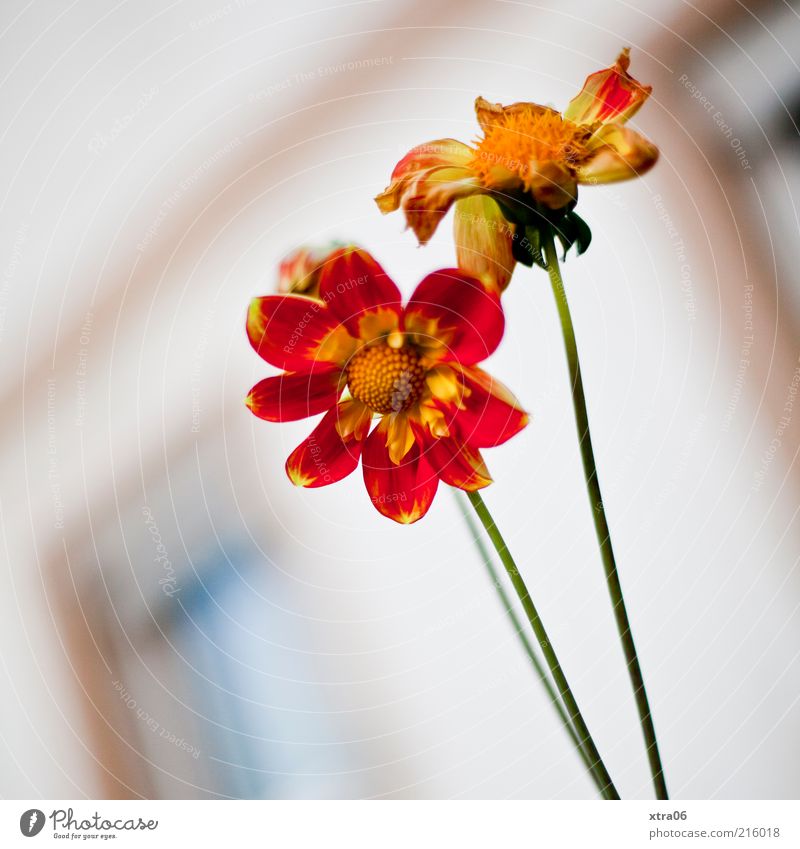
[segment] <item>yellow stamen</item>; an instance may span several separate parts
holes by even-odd
[[[405,410],[418,400],[424,386],[426,370],[415,350],[407,346],[395,347],[382,342],[364,348],[353,356],[347,368],[347,381],[352,396],[377,413],[386,414]]]
[[[480,141],[470,166],[478,175],[483,185],[490,188],[506,183],[509,171],[522,182],[526,190],[530,189],[539,166],[546,162],[554,162],[569,167],[576,165],[589,155],[586,144],[591,134],[591,128],[574,124],[553,110],[532,104],[520,104],[491,116],[491,123],[484,126],[485,137]]]

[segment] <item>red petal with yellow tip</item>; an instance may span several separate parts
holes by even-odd
[[[362,462],[365,485],[374,506],[383,515],[403,524],[410,524],[422,518],[430,507],[438,486],[438,476],[416,441],[399,465],[391,461],[386,444],[386,432],[382,424],[375,428],[366,441]]]
[[[404,328],[431,358],[443,361],[453,361],[468,365],[483,360],[497,348],[504,331],[504,318],[498,291],[487,288],[474,278],[458,269],[446,269],[429,274],[418,286],[407,305],[404,317]]]
[[[590,184],[615,182],[640,176],[651,168],[657,161],[659,152],[655,146],[634,130],[617,124],[606,124],[593,135],[591,142],[592,146],[597,148],[597,152],[585,163],[576,168],[579,183]]]
[[[479,368],[474,367],[462,370],[461,378],[464,388],[464,392],[461,402],[463,409],[459,409],[452,420],[453,426],[464,443],[480,448],[492,447],[503,443],[523,429],[529,421],[529,416],[520,406],[513,394],[501,383]]]
[[[287,373],[262,380],[253,387],[246,399],[246,404],[255,415],[265,420],[275,422],[299,420],[325,411],[335,405],[342,390],[342,373],[340,367],[315,367],[311,372]]]
[[[619,55],[614,66],[594,73],[588,76],[580,93],[572,99],[563,114],[564,118],[578,124],[604,123],[612,121],[623,123],[636,113],[652,92],[652,86],[644,86],[627,73],[630,62],[630,48],[625,48]]]
[[[451,438],[432,439],[426,447],[425,455],[443,482],[466,491],[474,491],[489,485],[492,481],[480,452]]]
[[[311,434],[292,453],[286,461],[286,472],[292,482],[297,486],[312,488],[320,487],[339,481],[351,473],[357,467],[364,443],[352,435],[346,439],[342,437],[336,427],[340,412],[335,406],[323,418]]]
[[[469,166],[474,154],[473,150],[463,143],[452,139],[442,139],[414,147],[396,166],[392,174],[390,185],[374,199],[382,213],[387,213],[402,208],[408,225],[414,232],[421,244],[426,243],[432,236],[442,218],[455,201],[480,191],[482,187]]]
[[[351,246],[339,250],[331,255],[321,270],[319,285],[319,295],[330,310],[355,338],[362,337],[363,324],[362,320],[366,314],[388,313],[387,319],[391,322],[393,316],[399,317],[401,310],[401,292],[380,265],[368,252]]]
[[[320,301],[299,296],[287,295],[254,298],[251,302],[247,319],[247,332],[251,345],[262,358],[274,366],[289,371],[309,371],[315,361],[344,362],[355,347],[355,340],[351,340],[351,346],[345,351],[339,351],[339,345],[330,344],[344,333],[336,317],[330,313]]]

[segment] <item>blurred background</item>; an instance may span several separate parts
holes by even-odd
[[[601,482],[672,795],[681,798],[796,798],[800,790],[800,518],[800,304],[797,194],[800,24],[796,3],[725,0],[458,0],[269,3],[239,0],[44,3],[6,0],[0,12],[0,527],[4,565],[0,593],[0,796],[21,798],[590,798],[595,795],[517,643],[450,493],[443,486],[426,520],[401,528],[374,511],[358,474],[331,488],[307,491],[291,487],[282,464],[311,424],[269,425],[246,411],[243,396],[269,369],[248,346],[242,325],[249,298],[274,291],[279,258],[298,245],[339,238],[368,246],[407,295],[427,271],[454,263],[449,220],[422,250],[397,215],[382,218],[372,201],[398,159],[414,144],[441,137],[475,139],[474,97],[566,105],[588,73],[611,64],[623,44],[632,46],[632,73],[655,91],[632,124],[661,147],[661,162],[641,180],[582,191],[578,210],[594,231],[590,252],[563,266],[581,353]],[[489,369],[514,389],[534,418],[524,434],[486,455],[496,483],[484,494],[521,566],[600,748],[625,798],[651,798],[646,759],[602,573],[582,476],[556,309],[543,271],[519,269],[506,296],[507,334]]]

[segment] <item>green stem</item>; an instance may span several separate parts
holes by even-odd
[[[592,779],[595,783],[599,792],[607,798],[608,791],[599,777],[592,768],[592,761],[584,748],[556,691],[549,676],[525,631],[509,597],[504,588],[492,557],[481,536],[478,528],[464,498],[459,491],[453,490],[456,499],[479,555],[485,566],[502,606],[508,617],[536,673],[544,686],[550,700]]]
[[[468,492],[467,496],[494,546],[500,559],[503,564],[522,605],[547,662],[560,695],[563,700],[579,738],[581,746],[585,748],[590,758],[592,770],[597,776],[604,791],[606,798],[618,800],[619,796],[588,729],[538,613],[521,575],[509,550],[480,494],[476,492]]]
[[[551,284],[558,308],[568,363],[574,410],[587,489],[594,519],[595,529],[601,553],[607,584],[613,607],[617,627],[625,656],[646,746],[649,764],[657,799],[669,799],[654,726],[641,668],[633,638],[614,555],[593,453],[588,416],[575,335],[552,233],[548,232],[544,237],[544,250]]]

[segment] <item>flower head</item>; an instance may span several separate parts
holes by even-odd
[[[653,166],[658,156],[658,148],[624,124],[650,96],[651,86],[643,86],[629,74],[629,49],[623,49],[613,66],[590,75],[579,93],[561,114],[550,107],[524,102],[503,106],[477,97],[475,107],[482,134],[473,147],[452,139],[437,140],[412,149],[394,168],[389,186],[375,200],[384,214],[401,208],[421,244],[427,243],[451,205],[456,204],[455,235],[459,266],[502,290],[508,284],[516,260],[522,258],[515,240],[524,235],[525,226],[543,218],[558,227],[577,202],[578,185],[612,182],[639,176]],[[583,224],[566,223],[565,232]]]
[[[315,430],[290,455],[285,466],[288,476],[297,486],[316,487],[334,483],[354,471],[361,459],[366,487],[374,506],[384,515],[404,524],[416,521],[426,514],[440,481],[465,490],[477,490],[492,482],[479,449],[501,444],[522,429],[529,419],[511,393],[476,365],[494,351],[503,336],[504,320],[498,296],[459,269],[439,270],[423,279],[404,308],[399,290],[375,260],[363,250],[348,246],[333,253],[321,268],[317,298],[289,295],[254,298],[247,317],[247,335],[257,354],[284,373],[259,381],[245,400],[254,415],[271,422],[296,420],[325,412]]]
[[[313,298],[318,294],[320,273],[326,260],[344,244],[332,242],[327,245],[320,247],[303,246],[290,253],[281,261],[278,271],[278,291],[285,294],[302,294]]]

